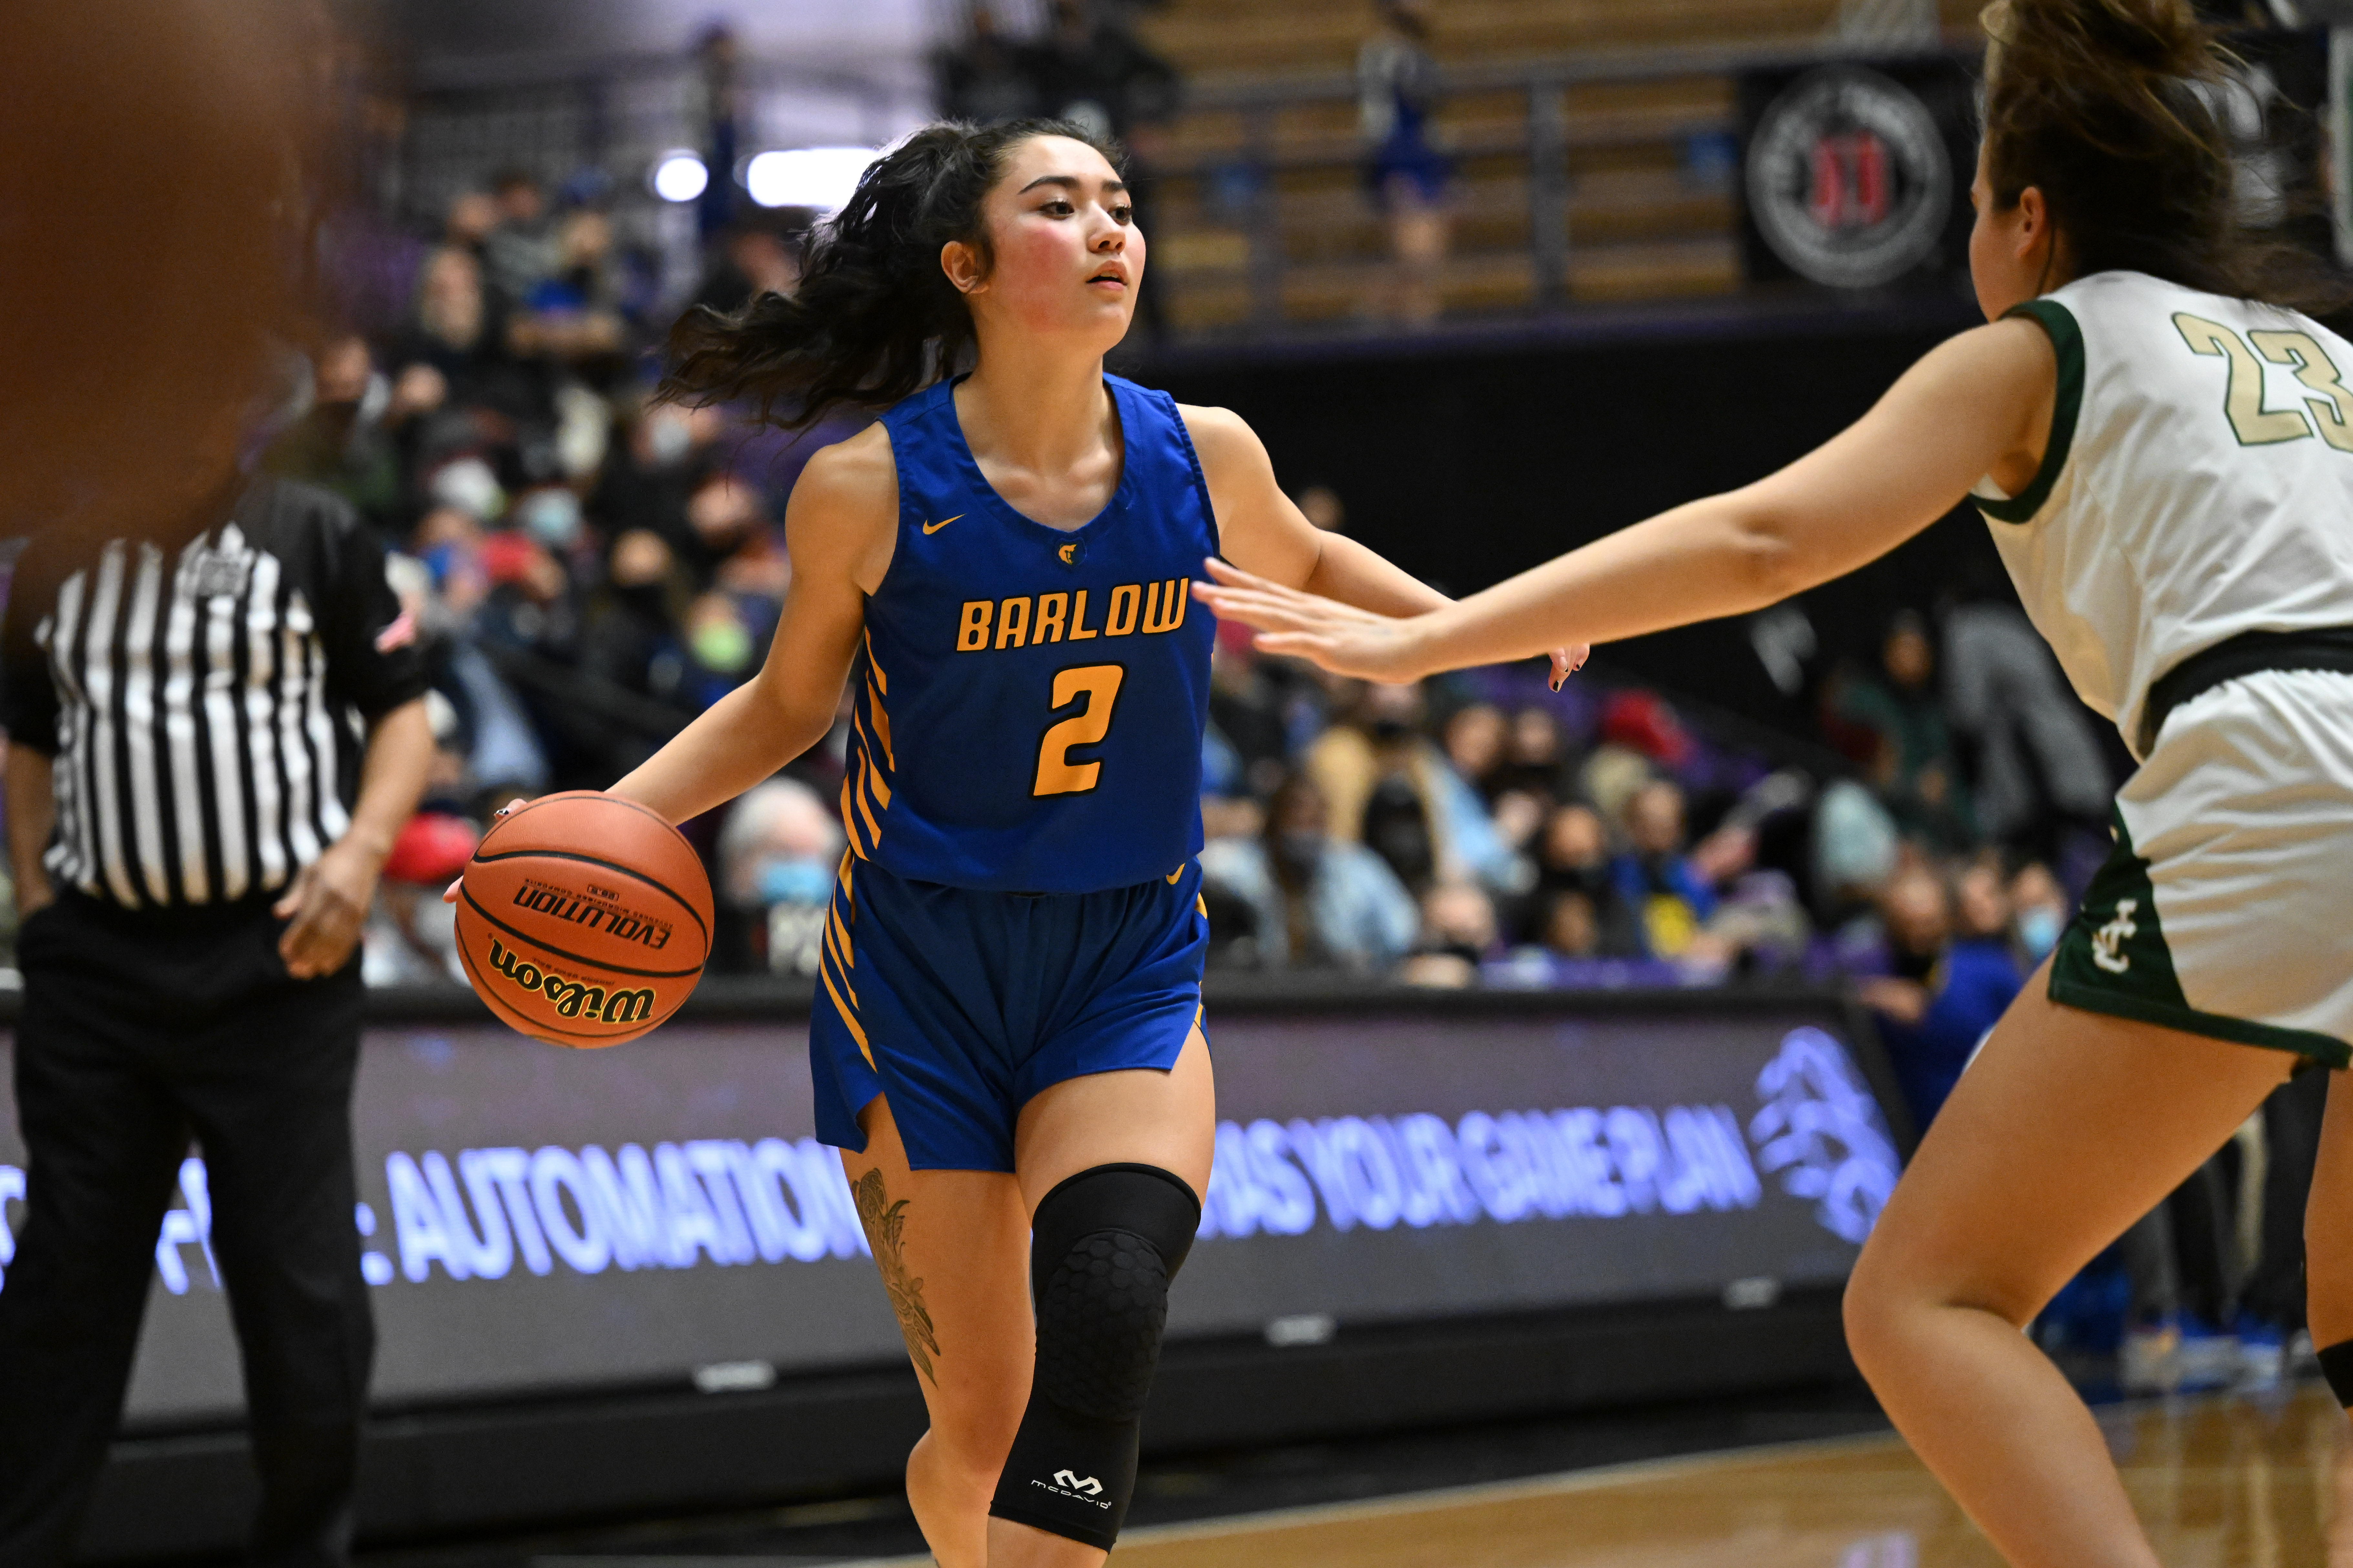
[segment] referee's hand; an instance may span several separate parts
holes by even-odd
[[[297,979],[310,979],[339,971],[349,959],[360,937],[379,876],[381,860],[347,838],[332,847],[301,873],[291,888],[272,908],[278,917],[290,921],[278,947],[290,973]]]

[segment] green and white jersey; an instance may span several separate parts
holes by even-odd
[[[1988,479],[1975,494],[2027,610],[2085,702],[2113,721],[2136,749],[2142,708],[2152,682],[2185,658],[2242,633],[2353,626],[2353,346],[2311,320],[2277,307],[2208,294],[2139,273],[2113,270],[2082,279],[2010,312],[2032,316],[2049,334],[2058,356],[2057,395],[2046,457],[2028,489],[2007,499]]]

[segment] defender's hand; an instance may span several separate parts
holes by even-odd
[[[1550,690],[1558,691],[1569,678],[1584,666],[1590,657],[1591,647],[1589,644],[1580,644],[1553,650],[1549,656],[1552,670],[1549,681]]]
[[[1206,566],[1214,583],[1196,584],[1196,595],[1221,618],[1237,620],[1259,629],[1258,647],[1264,651],[1304,658],[1335,673],[1389,683],[1407,683],[1430,672],[1418,649],[1417,617],[1399,619],[1379,616],[1317,595],[1282,586],[1212,558]]]
[[[1213,582],[1195,584],[1197,596],[1221,618],[1237,619],[1260,630],[1257,646],[1267,652],[1305,658],[1333,672],[1389,683],[1406,683],[1439,668],[1422,649],[1421,624],[1427,617],[1390,618],[1270,582],[1214,558],[1205,563]],[[1555,691],[1588,659],[1589,645],[1575,645],[1552,651],[1550,686]]]

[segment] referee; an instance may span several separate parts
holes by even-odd
[[[350,1110],[364,993],[353,953],[385,857],[418,798],[432,745],[414,625],[385,584],[384,550],[341,500],[303,485],[269,479],[221,490],[169,538],[42,537],[19,559],[0,631],[0,721],[7,729],[6,828],[20,914],[23,1001],[14,1078],[28,1160],[26,1226],[0,1295],[0,1568],[63,1563],[120,1415],[164,1214],[192,1138],[206,1163],[214,1256],[234,1309],[261,1493],[251,1558],[259,1564],[333,1564],[348,1558],[356,1448],[375,1336],[359,1264]]]

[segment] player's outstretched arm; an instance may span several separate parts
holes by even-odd
[[[1261,628],[1261,647],[1373,679],[1405,680],[1439,670],[1520,658],[1567,643],[1603,643],[1765,606],[1873,561],[1948,511],[1989,472],[2014,494],[2031,480],[2048,435],[2055,379],[2055,356],[2039,325],[2016,319],[1973,330],[1939,346],[1909,370],[1862,419],[1805,458],[1746,488],[1690,503],[1614,533],[1457,603],[1398,622],[1367,616],[1237,562],[1239,572],[1215,562],[1198,596],[1217,613]]]
[[[880,425],[814,455],[794,489],[786,511],[786,534],[792,570],[773,645],[758,675],[717,702],[610,791],[652,808],[675,825],[699,815],[766,779],[827,735],[835,719],[843,686],[863,629],[864,595],[879,587],[895,543],[897,482],[886,431]]]
[[[1223,558],[1259,579],[1385,617],[1414,616],[1449,605],[1447,597],[1353,539],[1317,530],[1282,489],[1264,446],[1245,421],[1227,409],[1189,406],[1180,408],[1209,487]],[[1556,683],[1584,662],[1586,648],[1555,649]]]
[[[1260,578],[1388,616],[1414,616],[1451,603],[1443,595],[1354,540],[1315,529],[1279,486],[1270,457],[1257,436],[1240,417],[1225,409],[1186,405],[1180,409],[1199,458],[1214,507],[1223,557]]]

